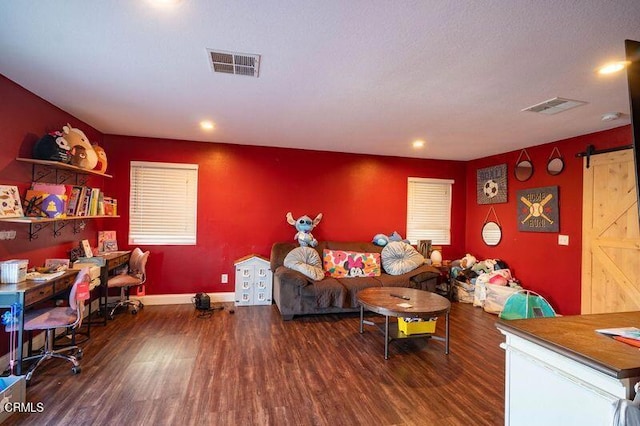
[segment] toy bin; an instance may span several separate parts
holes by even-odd
[[[25,376],[9,376],[7,377],[0,377],[0,424],[7,420],[11,416],[12,412],[4,409],[5,404],[10,403],[26,403],[26,383]]]
[[[435,333],[437,319],[433,318],[428,320],[421,319],[418,321],[405,321],[405,319],[401,317],[398,317],[398,329],[406,335],[418,334]]]

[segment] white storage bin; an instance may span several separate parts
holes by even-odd
[[[28,260],[24,259],[14,259],[5,261],[0,264],[0,283],[18,283],[26,280],[26,276],[28,267]]]

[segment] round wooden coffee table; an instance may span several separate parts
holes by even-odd
[[[360,291],[356,297],[361,306],[360,315],[360,333],[364,333],[364,324],[377,326],[385,335],[385,359],[388,359],[388,348],[390,340],[408,338],[430,338],[445,342],[445,354],[449,354],[449,316],[451,305],[449,300],[437,294],[421,290],[399,287],[372,287]],[[390,324],[389,317],[413,317],[428,318],[443,314],[445,317],[445,337],[436,336],[432,333],[415,334],[407,335],[397,329],[397,323]],[[364,309],[380,314],[386,318],[383,326],[372,321],[364,320]]]

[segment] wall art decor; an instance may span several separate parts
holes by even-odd
[[[19,193],[17,186],[0,185],[0,218],[22,217],[24,215]]]
[[[477,204],[486,204],[507,203],[507,165],[505,164],[479,169],[477,171]]]
[[[558,186],[550,186],[521,190],[517,191],[517,208],[518,230],[526,232],[559,232]]]

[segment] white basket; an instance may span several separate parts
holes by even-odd
[[[18,283],[26,280],[26,276],[28,267],[28,260],[22,259],[14,259],[5,261],[0,264],[0,283]]]

